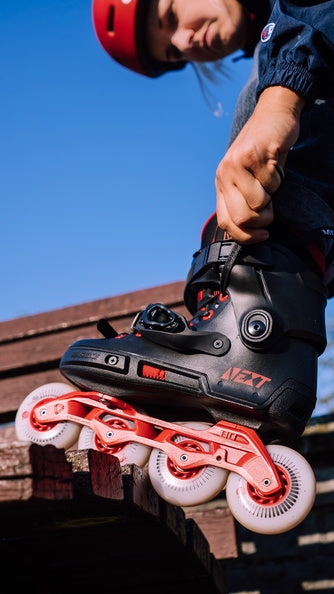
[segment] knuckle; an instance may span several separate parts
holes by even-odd
[[[225,160],[222,160],[218,165],[216,169],[216,181],[220,181],[224,177],[225,165]]]
[[[225,229],[227,229],[227,227],[229,224],[228,220],[223,216],[221,216],[217,215],[217,222],[219,227]]]
[[[257,153],[253,146],[247,146],[243,148],[243,153],[241,158],[243,163],[246,168],[252,170],[257,168],[259,162]]]
[[[220,177],[221,176],[226,175],[226,173],[238,163],[238,159],[235,157],[235,153],[236,152],[231,149],[230,148],[219,163],[216,169],[216,176]]]
[[[248,227],[251,222],[252,222],[252,218],[248,216],[240,214],[234,217],[234,221],[233,221],[236,226],[237,227],[242,229],[243,228]]]
[[[249,206],[253,211],[257,212],[261,211],[267,207],[270,203],[271,199],[271,196],[267,193],[266,192],[267,195],[257,199],[253,201],[251,199],[249,202]]]
[[[220,229],[223,229],[229,233],[230,233],[231,229],[231,223],[230,219],[226,216],[217,214],[217,223],[219,228],[220,226]]]

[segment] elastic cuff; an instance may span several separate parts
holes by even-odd
[[[305,99],[307,104],[312,104],[316,98],[316,85],[313,77],[307,69],[290,62],[280,62],[279,65],[269,65],[266,69],[261,78],[260,84],[258,85],[256,94],[258,98],[264,89],[271,86],[280,86],[288,88],[296,93]]]

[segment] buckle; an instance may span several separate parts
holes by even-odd
[[[131,329],[139,332],[143,329],[157,330],[171,332],[180,332],[185,329],[185,325],[183,317],[160,303],[149,304],[144,311],[139,312],[135,318]]]
[[[195,277],[205,269],[216,264],[223,265],[229,258],[235,248],[236,242],[227,240],[215,242],[198,251],[194,255],[191,270],[192,276]]]

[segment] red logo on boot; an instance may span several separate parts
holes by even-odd
[[[258,388],[263,387],[264,383],[272,381],[271,379],[260,374],[251,371],[245,370],[241,370],[241,368],[232,367],[224,373],[221,377],[221,379],[232,381],[243,384]]]

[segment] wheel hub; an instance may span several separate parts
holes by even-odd
[[[95,434],[95,444],[97,449],[105,453],[116,455],[123,450],[125,444],[116,444],[118,445],[107,444],[100,439],[98,435]],[[112,428],[123,429],[129,429],[128,425],[122,419],[116,418],[105,421],[108,426]]]
[[[289,492],[291,483],[290,482],[290,478],[287,472],[281,466],[275,465],[281,482],[281,488],[276,492],[270,496],[262,494],[248,483],[247,486],[249,496],[257,503],[264,506],[277,504],[285,499],[287,493]]]
[[[176,477],[180,479],[188,480],[193,478],[200,474],[204,467],[197,467],[189,469],[183,469],[178,466],[168,457],[167,464],[168,468],[171,473]],[[181,443],[179,443],[179,446],[186,451],[197,452],[202,452],[204,451],[200,444],[190,441],[184,441]]]
[[[30,423],[34,430],[42,432],[47,431],[48,431],[58,424],[57,422],[41,423],[40,422],[37,418],[35,414],[35,407],[31,410],[30,417]],[[36,406],[40,407],[42,405],[54,400],[53,398],[48,398],[38,402]]]

